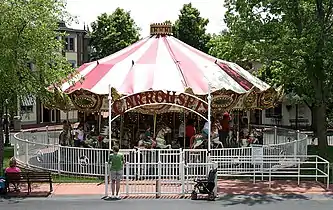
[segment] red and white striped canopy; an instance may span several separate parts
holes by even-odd
[[[108,94],[108,90],[109,84],[121,94],[127,95],[152,90],[175,91],[179,93],[184,92],[187,88],[191,88],[196,95],[205,95],[209,92],[209,83],[212,91],[223,89],[231,90],[237,93],[245,93],[254,88],[256,88],[261,91],[267,90],[270,86],[236,64],[217,59],[194,48],[171,36],[154,35],[143,39],[128,47],[100,60],[84,64],[78,68],[79,74],[72,79],[72,81],[64,83],[61,88],[65,93],[71,93],[77,90],[84,89],[96,94]],[[80,80],[83,76],[84,80]]]

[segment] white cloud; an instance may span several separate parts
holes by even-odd
[[[183,4],[191,2],[194,7],[198,8],[202,16],[209,19],[209,24],[206,30],[210,33],[218,33],[226,27],[223,21],[223,18],[226,10],[223,6],[223,0],[168,0],[166,1],[156,0],[87,0],[67,0],[67,10],[73,15],[78,17],[79,24],[72,24],[71,27],[83,29],[83,24],[89,24],[95,20],[96,20],[97,16],[104,12],[111,13],[118,7],[120,7],[128,11],[131,11],[131,15],[135,22],[141,29],[141,35],[145,36],[149,35],[149,26],[151,23],[162,22],[166,20],[174,21],[178,18],[179,12],[183,5]]]

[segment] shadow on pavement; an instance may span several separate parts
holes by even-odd
[[[287,200],[296,200],[294,199],[301,200],[310,200],[310,198],[304,195],[297,194],[279,195],[258,194],[249,195],[245,195],[225,194],[227,195],[222,195],[215,201],[221,202],[223,206],[230,206],[242,204],[250,206],[261,204],[275,203]]]

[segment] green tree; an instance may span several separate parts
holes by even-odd
[[[212,37],[212,38],[208,44],[209,49],[209,54],[219,58],[237,63],[245,69],[249,70],[253,68],[253,62],[260,62],[263,64],[257,72],[254,72],[257,76],[266,82],[274,86],[279,86],[283,85],[287,94],[287,98],[293,103],[291,104],[303,102],[311,109],[312,117],[311,125],[314,132],[316,135],[316,115],[314,115],[314,93],[309,81],[303,71],[293,71],[292,75],[287,67],[283,67],[283,63],[273,60],[269,57],[262,56],[257,48],[258,46],[249,41],[227,31],[225,31],[220,34]],[[301,99],[299,100],[294,100],[294,95]]]
[[[99,16],[96,21],[91,24],[92,29],[91,36],[91,44],[95,51],[92,54],[93,59],[99,59],[105,57],[118,51],[134,43],[139,40],[139,29],[130,15],[130,12],[124,10],[118,7],[111,15],[104,13]]]
[[[180,14],[174,25],[173,29],[173,33],[175,37],[188,44],[195,48],[207,53],[209,49],[206,45],[210,39],[210,35],[206,33],[206,27],[209,22],[209,20],[201,17],[199,10],[193,7],[191,3],[187,4],[184,4],[183,8],[180,10]]]
[[[58,22],[69,17],[65,10],[65,3],[61,0],[56,1],[52,0],[35,0],[31,1],[15,0],[1,0],[0,5],[0,76],[0,115],[2,119],[4,113],[5,101],[8,101],[7,107],[14,112],[17,108],[17,100],[30,94],[36,96],[42,100],[47,100],[49,93],[47,89],[50,85],[58,83],[66,76],[73,71],[66,59],[63,56],[61,50],[63,46],[63,42],[56,38],[64,35],[57,32],[58,26]],[[0,171],[2,167],[4,143],[2,130],[3,124],[1,119],[0,124]],[[33,70],[29,67],[33,65]]]
[[[327,133],[326,110],[332,91],[332,85],[329,84],[332,80],[332,70],[333,38],[332,29],[333,1],[329,0],[319,0],[315,1],[305,0],[292,0],[287,3],[282,0],[226,0],[225,5],[228,9],[225,20],[229,29],[230,39],[232,39],[236,50],[242,49],[242,46],[252,49],[253,55],[252,59],[258,59],[265,65],[265,70],[264,75],[276,74],[280,75],[282,84],[286,83],[289,87],[294,89],[297,95],[304,95],[309,97],[313,103],[313,109],[316,122],[316,130],[318,133],[319,147],[322,151],[322,155],[326,156],[327,140]]]

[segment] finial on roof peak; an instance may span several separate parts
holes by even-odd
[[[150,24],[150,35],[172,35],[172,25],[168,23],[152,23],[154,24]]]

